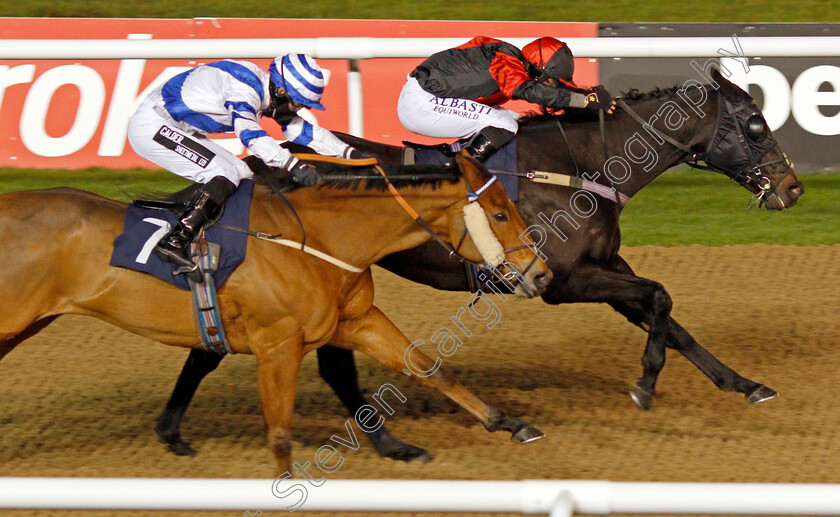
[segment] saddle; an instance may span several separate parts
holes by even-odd
[[[173,212],[177,214],[180,214],[188,208],[188,203],[185,201],[157,200],[145,199],[137,199],[132,201],[133,204],[141,208],[153,210],[163,210]]]
[[[406,148],[413,149],[421,149],[438,152],[448,157],[454,157],[460,149],[462,145],[462,141],[459,141],[452,144],[424,144],[403,140],[402,143]]]
[[[451,161],[452,157],[461,149],[462,141],[458,141],[451,144],[441,144],[429,145],[403,141],[404,146],[402,160],[404,165],[443,164]],[[516,139],[514,138],[490,156],[484,164],[491,172],[500,171],[514,173],[518,172]],[[519,194],[519,177],[511,175],[498,174],[498,181],[502,184],[513,201],[517,201]]]
[[[218,220],[201,235],[203,240],[190,244],[198,258],[203,281],[197,283],[177,272],[177,265],[162,260],[152,253],[153,247],[177,220],[179,214],[183,212],[195,186],[191,186],[168,199],[158,200],[138,200],[127,207],[123,231],[115,240],[110,265],[125,268],[152,275],[181,289],[191,291],[193,298],[193,309],[198,332],[206,349],[219,353],[229,352],[219,314],[216,309],[218,305],[216,292],[245,259],[247,235],[229,228],[248,228],[253,181],[243,180],[234,194],[229,197]]]

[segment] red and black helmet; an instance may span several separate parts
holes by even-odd
[[[534,65],[543,73],[553,78],[561,80],[565,82],[571,83],[574,71],[574,61],[572,53],[566,44],[552,37],[542,37],[526,45],[522,50],[522,57]]]

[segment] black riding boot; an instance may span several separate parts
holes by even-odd
[[[225,178],[220,176],[212,179],[206,184],[200,186],[196,191],[185,212],[180,216],[176,226],[169,231],[158,243],[154,249],[154,253],[162,259],[176,264],[188,273],[197,271],[198,267],[189,255],[189,245],[206,224],[218,215],[226,199],[236,188],[234,184]]]
[[[482,163],[486,161],[486,159],[500,148],[509,142],[515,135],[515,133],[502,129],[494,127],[487,127],[482,129],[474,135],[464,148],[471,157]]]

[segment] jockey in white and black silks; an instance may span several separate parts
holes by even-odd
[[[218,213],[227,197],[234,192],[241,180],[252,177],[252,172],[246,163],[205,136],[216,133],[234,133],[251,153],[270,166],[287,169],[299,183],[310,185],[321,181],[320,175],[314,168],[296,158],[263,130],[258,121],[267,115],[278,122],[288,140],[311,148],[322,155],[359,158],[359,152],[341,141],[328,130],[311,124],[296,114],[302,108],[325,110],[320,102],[325,84],[323,71],[311,57],[301,54],[290,54],[274,59],[266,72],[251,62],[227,60],[205,64],[175,76],[149,94],[130,119],[128,133],[129,142],[138,155],[173,173],[202,184],[177,224],[157,245],[154,251],[158,256],[191,270],[196,268],[187,251],[188,245],[199,231]]]
[[[574,66],[573,55],[566,44],[554,38],[544,37],[528,44],[521,51],[512,44],[491,37],[477,36],[463,45],[434,54],[414,69],[408,77],[398,101],[398,114],[403,127],[415,133],[430,137],[470,139],[465,148],[475,158],[482,161],[513,138],[518,130],[519,114],[499,106],[512,99],[522,99],[550,109],[576,108],[596,110],[611,108],[612,98],[602,86],[590,89],[577,86],[572,81]]]

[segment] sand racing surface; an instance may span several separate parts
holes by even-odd
[[[369,393],[390,382],[408,398],[385,423],[397,437],[427,449],[435,459],[426,465],[380,459],[358,431],[363,446],[356,451],[341,449],[345,464],[327,478],[536,479],[597,479],[625,481],[840,482],[840,246],[802,247],[758,245],[727,247],[629,248],[622,253],[639,275],[661,281],[674,299],[673,316],[705,347],[740,374],[780,391],[780,398],[752,407],[740,394],[723,393],[678,353],[669,350],[651,411],[641,411],[628,396],[629,385],[639,376],[646,335],[606,305],[547,306],[539,300],[495,300],[503,317],[494,329],[469,319],[472,336],[443,364],[465,385],[487,401],[545,431],[547,438],[525,446],[512,443],[507,433],[490,434],[466,412],[441,396],[364,357],[358,357],[361,384]],[[176,457],[157,441],[153,428],[189,352],[150,341],[90,318],[66,316],[11,352],[0,364],[0,476],[174,477],[269,478],[276,476],[273,457],[265,446],[253,356],[230,356],[204,381],[183,424],[183,437],[199,451],[196,457]],[[469,299],[468,293],[444,293],[410,283],[376,268],[377,303],[411,339],[429,339]],[[305,358],[297,393],[293,461],[309,461],[332,434],[343,434],[348,415],[318,374],[315,353]],[[107,516],[244,515],[239,513],[10,511],[2,516]]]

